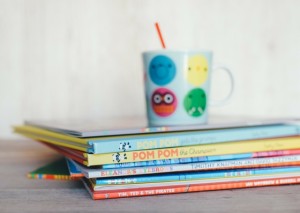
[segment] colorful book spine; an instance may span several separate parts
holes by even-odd
[[[66,159],[62,158],[50,163],[35,170],[27,174],[27,177],[31,179],[39,179],[58,180],[65,180],[78,179],[78,175],[77,177],[74,176],[72,177],[69,172],[67,165]]]
[[[72,180],[75,178],[68,175],[61,175],[45,174],[34,174],[28,173],[27,176],[27,178],[32,179],[38,179],[55,180]]]
[[[69,170],[70,176],[72,178],[79,178],[84,176],[81,171],[81,170],[78,169],[75,164],[70,161],[66,158],[67,165]]]
[[[103,169],[126,168],[133,167],[151,166],[168,165],[174,164],[191,163],[201,162],[212,161],[228,160],[239,159],[251,158],[264,157],[281,156],[286,155],[295,155],[300,154],[300,149],[297,149],[293,150],[281,150],[275,151],[259,152],[249,153],[237,154],[223,155],[211,156],[207,156],[188,158],[169,159],[159,160],[147,161],[137,162],[125,163],[111,164],[107,164],[102,166]]]
[[[198,157],[205,156],[222,155],[253,152],[272,151],[288,149],[300,149],[300,137],[289,137],[285,138],[281,138],[260,140],[256,140],[233,142],[224,143],[208,144],[200,145],[196,146],[178,147],[173,148],[159,149],[139,151],[135,151],[123,153],[90,154],[84,152],[83,155],[86,159],[84,162],[85,165],[90,166],[118,163],[135,162],[154,160],[171,159],[179,158]]]
[[[208,162],[197,163],[183,164],[167,165],[157,166],[137,167],[131,168],[109,169],[90,169],[77,164],[76,165],[86,178],[94,178],[117,177],[121,176],[144,175],[155,174],[176,172],[199,171],[219,170],[230,169],[254,168],[271,167],[294,166],[300,166],[300,155],[292,155],[290,156],[276,157],[260,158],[233,160],[222,161]]]
[[[130,197],[150,196],[153,195],[174,194],[181,193],[196,192],[217,190],[232,189],[245,188],[249,188],[267,186],[272,186],[292,184],[300,184],[300,176],[298,175],[288,177],[272,177],[259,179],[239,181],[226,181],[213,183],[199,184],[185,184],[174,186],[147,187],[133,188],[135,189],[120,190],[94,191],[87,181],[83,181],[84,184],[91,196],[94,200],[105,199],[123,198]]]
[[[249,140],[269,138],[292,136],[299,135],[299,126],[295,125],[272,125],[270,126],[240,128],[236,128],[221,130],[199,131],[192,131],[172,133],[144,135],[140,136],[127,136],[114,139],[104,138],[106,139],[90,139],[88,143],[92,147],[88,150],[96,154],[116,152],[121,152],[143,150],[156,149],[174,147],[188,146],[204,144]]]
[[[221,171],[199,172],[192,172],[164,174],[154,175],[134,176],[118,178],[103,178],[93,179],[94,184],[99,185],[117,185],[132,184],[151,183],[162,182],[181,181],[185,181],[205,179],[231,178],[234,177],[253,176],[262,175],[266,175],[282,173],[293,172],[300,172],[300,167],[275,167],[271,168],[247,169],[225,170]]]

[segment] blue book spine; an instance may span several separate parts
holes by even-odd
[[[227,170],[222,171],[204,172],[183,173],[175,174],[153,175],[149,175],[135,176],[124,178],[102,178],[96,179],[96,185],[114,185],[125,184],[148,183],[162,182],[179,181],[196,180],[205,179],[209,179],[237,177],[249,176],[262,175],[268,175],[281,173],[285,173],[300,172],[300,167],[281,167],[277,168],[273,168],[253,169],[249,169]]]
[[[299,127],[296,125],[273,125],[269,126],[258,127],[236,128],[219,130],[201,131],[177,132],[160,134],[127,136],[107,140],[93,139],[88,142],[91,147],[90,151],[95,154],[115,152],[121,152],[141,150],[145,150],[163,148],[172,147],[187,146],[203,144],[238,141],[243,140],[250,140],[270,138],[299,135]]]
[[[139,162],[126,163],[112,164],[107,164],[102,166],[103,169],[125,168],[133,167],[150,166],[168,165],[177,164],[191,163],[204,162],[210,161],[225,160],[241,159],[253,157],[253,153],[243,153],[241,154],[220,155],[214,156],[206,156],[200,157],[186,158],[170,159],[162,160],[158,160]]]
[[[72,177],[72,175],[79,175],[83,173],[75,166],[73,162],[68,159],[66,159],[67,164],[69,171]]]

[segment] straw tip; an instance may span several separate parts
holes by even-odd
[[[160,40],[161,44],[163,48],[166,48],[163,37],[162,36],[158,22],[155,22],[156,29]]]

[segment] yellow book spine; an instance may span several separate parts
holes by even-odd
[[[21,133],[19,134],[26,133],[33,134],[42,136],[46,136],[60,139],[67,140],[78,143],[83,144],[87,144],[88,140],[74,137],[60,133],[58,133],[35,127],[26,125],[22,125],[24,126],[14,126],[14,131],[17,133]]]
[[[70,148],[82,151],[87,152],[87,149],[89,148],[82,147],[78,145],[74,145],[68,144],[61,142],[56,141],[58,140],[46,139],[47,143],[48,143],[56,145]],[[20,134],[27,137],[38,141],[42,141],[43,143],[44,139],[38,136],[27,133],[17,132]]]
[[[84,155],[87,159],[87,165],[90,166],[108,164],[119,163],[136,162],[154,160],[158,160],[180,158],[196,157],[218,155],[234,154],[243,153],[253,152],[272,151],[290,149],[300,149],[300,137],[292,137],[290,138],[282,138],[259,140],[245,141],[235,142],[221,143],[202,145],[181,147],[160,149],[145,150],[141,151],[121,152],[117,153],[95,154],[91,154],[85,153]]]

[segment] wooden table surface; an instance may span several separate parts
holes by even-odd
[[[59,158],[60,156],[51,150],[33,141],[24,139],[8,140],[0,139],[0,175],[1,179],[0,184],[0,212],[108,212],[214,212],[265,212],[300,212],[300,185],[295,185],[228,190],[192,193],[131,198],[126,198],[96,201],[92,200],[80,181],[37,180],[27,179],[26,174],[31,171],[47,163]]]

